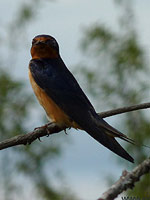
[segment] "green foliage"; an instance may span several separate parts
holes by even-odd
[[[18,81],[14,81],[10,75],[7,72],[0,70],[0,135],[1,139],[11,137],[19,133],[21,133],[25,131],[25,129],[23,125],[23,121],[24,121],[28,114],[28,110],[27,105],[28,105],[32,104],[33,100],[27,93],[24,89],[23,83],[22,83]]]
[[[61,137],[59,136],[58,142],[49,143],[48,139],[50,138],[46,138],[44,142],[39,144],[36,142],[29,146],[21,148],[21,147],[14,148],[2,151],[0,155],[0,161],[1,159],[0,168],[0,184],[3,189],[4,195],[3,199],[7,200],[11,199],[15,199],[12,195],[20,195],[20,191],[24,191],[23,186],[17,178],[18,174],[24,179],[28,180],[30,185],[34,186],[37,194],[38,192],[38,199],[43,199],[47,200],[51,199],[56,200],[61,200],[62,198],[69,199],[73,199],[72,195],[69,195],[69,191],[64,193],[65,186],[62,186],[60,191],[56,190],[53,185],[53,180],[50,179],[57,172],[54,169],[52,164],[56,158],[60,156],[62,145],[60,145]],[[26,90],[23,82],[15,81],[7,72],[0,70],[0,136],[1,140],[23,133],[27,132],[27,128],[24,124],[30,117],[30,111],[33,100]],[[49,169],[50,173],[46,172],[46,165],[49,165]],[[21,195],[23,200],[22,193]]]
[[[85,32],[85,36],[83,40],[82,47],[90,59],[89,62],[89,66],[83,69],[81,66],[81,71],[84,78],[88,84],[87,85],[90,91],[96,98],[101,100],[101,106],[117,107],[121,106],[137,104],[143,102],[145,98],[149,97],[149,71],[146,60],[145,53],[140,43],[134,25],[133,12],[128,1],[120,7],[124,11],[118,22],[124,19],[124,23],[120,24],[120,32],[116,32],[105,26],[100,24],[97,24],[88,28]],[[128,136],[133,139],[139,144],[149,144],[150,139],[149,132],[150,132],[149,119],[144,111],[139,111],[135,112],[131,112],[125,115],[124,119],[121,123],[120,127],[123,126]],[[136,164],[141,162],[148,157],[148,150],[141,146],[143,145],[133,146],[130,144],[126,144],[126,147],[135,159]],[[133,190],[129,192],[132,196],[138,196],[143,197],[150,189],[150,180],[149,176],[145,176],[137,185]],[[92,59],[94,66],[90,65]],[[127,162],[121,162],[124,164]]]
[[[63,182],[62,177],[57,175],[59,170],[62,171],[55,164],[56,159],[60,158],[64,142],[60,134],[58,137],[54,136],[50,138],[42,138],[43,142],[37,141],[30,146],[14,147],[0,152],[0,199],[5,200],[27,199],[48,200],[69,200],[74,198],[69,189],[69,192]],[[10,71],[5,66],[5,70],[2,70],[2,63],[0,69],[0,139],[1,141],[5,139],[10,138],[19,134],[24,134],[29,131],[28,123],[34,122],[34,116],[32,116],[32,107],[34,107],[34,103],[33,99],[34,95],[30,95],[28,90],[26,88],[24,82],[15,80],[12,76],[12,71]],[[7,31],[8,37],[3,43],[11,53],[11,57],[6,59],[8,63],[13,63],[12,58],[17,58],[16,50],[15,52],[14,49],[19,46],[18,41],[22,40],[21,36],[26,34],[25,27],[35,16],[39,4],[39,0],[32,0],[27,3],[23,3],[19,9],[12,22],[8,27]],[[21,48],[25,48],[25,36],[21,42]],[[56,187],[54,183],[57,180],[62,187]],[[1,51],[3,51],[3,46],[1,46]],[[9,55],[8,51],[6,55]],[[3,63],[4,67],[6,63]],[[27,191],[31,189],[31,192]]]
[[[33,103],[33,99],[29,96],[24,87],[23,83],[22,83],[18,81],[14,81],[12,77],[5,71],[1,69],[0,70],[0,136],[1,140],[8,138],[25,132],[24,122],[29,114],[30,105]],[[7,151],[2,151],[0,155],[0,177],[1,175],[0,182],[1,188],[3,189],[4,195],[4,199],[11,199],[13,192],[17,190],[17,186],[14,182],[14,179],[13,179],[17,161],[15,156],[19,153],[14,149],[11,150]],[[12,160],[11,158],[12,155]],[[10,191],[9,193],[7,192]]]

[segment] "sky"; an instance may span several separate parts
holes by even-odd
[[[28,78],[28,63],[31,58],[30,51],[31,42],[33,37],[39,34],[50,34],[56,38],[60,46],[61,56],[70,70],[73,71],[75,66],[82,60],[83,56],[79,48],[79,44],[84,35],[85,28],[95,23],[99,22],[117,30],[117,17],[119,16],[119,12],[112,0],[94,0],[90,1],[84,0],[60,0],[52,1],[45,0],[41,1],[35,17],[26,28],[25,35],[26,43],[21,46],[23,47],[17,50],[18,59],[14,61],[16,66],[13,70],[14,77],[17,79],[24,79],[30,93],[32,90]],[[58,162],[57,160],[57,165],[60,166],[66,177],[66,179],[74,190],[82,200],[92,200],[96,199],[108,188],[106,178],[109,177],[113,177],[117,180],[124,169],[123,165],[118,164],[116,157],[113,153],[100,145],[84,132],[73,130],[66,136],[64,133],[64,137],[67,137],[71,140],[71,143],[66,146],[64,150],[64,154]],[[150,47],[150,42],[149,38],[150,34],[150,11],[150,1],[146,0],[142,1],[138,0],[133,1],[137,30],[139,34],[139,39],[144,48],[147,50],[147,56],[149,59]],[[1,15],[6,17],[0,20],[4,27],[11,22],[16,16],[18,7],[24,2],[28,3],[31,1],[15,0],[16,1],[8,0],[0,0],[0,11]],[[31,125],[32,129],[37,126],[41,125],[37,116],[36,119]],[[108,122],[115,126],[117,117],[108,118]],[[39,115],[45,113],[39,105],[39,109],[36,111]],[[85,88],[84,84],[82,83],[81,87]],[[104,108],[107,110],[111,108]]]

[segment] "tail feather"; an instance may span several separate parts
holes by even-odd
[[[132,139],[128,137],[127,136],[116,129],[108,124],[108,123],[101,118],[99,117],[101,116],[96,116],[98,117],[96,121],[97,124],[99,128],[104,129],[106,132],[107,133],[110,135],[114,136],[112,137],[117,137],[125,141],[130,143],[131,144],[138,146],[142,146],[148,148],[150,148],[150,146],[144,145],[146,144],[141,144],[136,142]]]
[[[121,139],[130,143],[134,145],[136,145],[136,142],[128,137],[127,136],[116,129],[108,124],[108,123],[98,116],[96,117],[98,117],[96,121],[98,127],[102,129],[106,130],[106,132],[107,132],[114,137],[116,137],[121,138]]]
[[[89,134],[91,136],[95,139],[100,143],[106,147],[113,152],[125,159],[133,163],[134,163],[134,159],[126,152],[120,144],[116,141],[114,137],[109,136],[96,127],[95,126],[94,130],[90,131],[86,130]]]
[[[88,134],[100,143],[119,156],[120,156],[125,159],[133,163],[134,163],[134,160],[123,148],[115,139],[115,137],[116,135],[112,134],[112,132],[117,131],[117,130],[112,127],[112,130],[111,127],[108,123],[107,125],[107,123],[101,126],[101,125],[104,120],[100,118],[96,119],[95,117],[95,120],[91,120],[89,124],[82,128],[88,133]],[[128,138],[126,138],[124,134],[121,133],[120,136],[122,137],[119,137],[129,142],[134,144],[135,143],[131,140],[128,140]],[[118,137],[119,134],[117,134]],[[116,132],[118,133],[120,132]]]

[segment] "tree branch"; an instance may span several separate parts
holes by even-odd
[[[11,138],[0,142],[0,150],[5,149],[9,147],[20,145],[25,145],[30,144],[37,139],[38,139],[41,137],[49,135],[60,132],[61,131],[66,129],[67,127],[62,128],[57,125],[58,124],[53,123],[49,123],[41,127],[36,128],[34,131],[26,134],[21,134],[17,136]],[[150,108],[150,103],[145,103],[141,104],[127,107],[120,108],[104,112],[98,114],[104,118],[123,113],[137,110],[142,109]]]
[[[145,160],[141,163],[141,164],[134,168],[131,172],[123,171],[122,175],[118,181],[114,184],[105,192],[101,195],[103,196],[98,199],[99,200],[113,200],[120,194],[124,191],[129,190],[127,189],[132,189],[134,187],[135,183],[139,181],[142,175],[143,176],[145,174],[150,172],[150,158],[149,158]]]
[[[99,115],[103,118],[112,116],[128,112],[135,111],[137,110],[150,108],[150,103],[148,102],[149,103],[144,103],[140,104],[127,107],[123,107],[116,109],[115,109],[108,111],[99,113]]]
[[[37,139],[39,139],[40,141],[40,137],[52,135],[51,134],[57,133],[63,130],[63,129],[58,126],[57,124],[53,123],[47,123],[49,124],[44,124],[46,125],[33,129],[35,130],[26,134],[21,134],[17,136],[13,137],[9,139],[3,140],[5,141],[0,142],[0,150],[8,148],[14,146],[21,145],[25,145],[30,144]]]

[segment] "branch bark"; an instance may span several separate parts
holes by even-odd
[[[45,125],[34,129],[35,130],[26,134],[21,134],[17,136],[13,137],[9,139],[3,140],[5,141],[0,142],[0,150],[8,148],[14,146],[21,145],[25,145],[30,144],[37,139],[41,138],[39,137],[47,136],[52,134],[57,133],[61,131],[66,129],[67,127],[62,128],[57,125],[58,124],[52,123],[50,123]],[[135,106],[124,107],[116,109],[115,109],[108,111],[99,113],[99,114],[102,118],[109,117],[115,115],[124,113],[141,109],[145,109],[150,108],[150,103],[142,103],[144,104],[133,105]]]
[[[140,104],[127,107],[123,107],[116,109],[115,109],[108,111],[99,113],[99,115],[103,118],[112,116],[128,112],[140,110],[141,109],[145,109],[150,108],[150,102],[146,103],[144,103]]]
[[[63,129],[58,126],[57,124],[53,123],[47,123],[49,124],[44,124],[46,125],[33,129],[35,130],[26,134],[21,134],[17,136],[13,137],[9,139],[3,140],[5,141],[0,142],[0,150],[8,148],[13,146],[22,145],[26,145],[30,144],[37,139],[41,140],[40,139],[40,137],[52,135],[51,134],[57,133],[63,130]]]
[[[120,194],[124,191],[129,190],[127,189],[132,189],[134,187],[135,183],[139,181],[142,175],[143,176],[145,174],[150,172],[150,158],[144,160],[141,164],[134,168],[131,172],[123,171],[122,175],[118,181],[114,184],[105,192],[102,195],[98,200],[113,200]]]
[[[125,191],[130,188],[134,187],[135,182],[139,181],[140,177],[145,174],[149,172],[150,172],[150,157],[137,167],[131,172],[124,171],[121,176],[119,180],[106,191],[99,200],[112,200],[116,198],[121,192]],[[40,139],[40,137],[52,135],[51,134],[57,133],[63,130],[66,130],[67,126],[63,128],[54,123],[48,123],[43,126],[33,129],[35,130],[26,134],[21,134],[17,136],[5,140],[1,142],[0,143],[0,150],[19,145],[25,145],[30,144],[37,139],[41,140]],[[144,104],[140,104],[132,106],[119,108],[104,112],[98,113],[102,118],[109,117],[115,115],[133,111],[137,110],[150,108],[150,103],[142,103]]]

